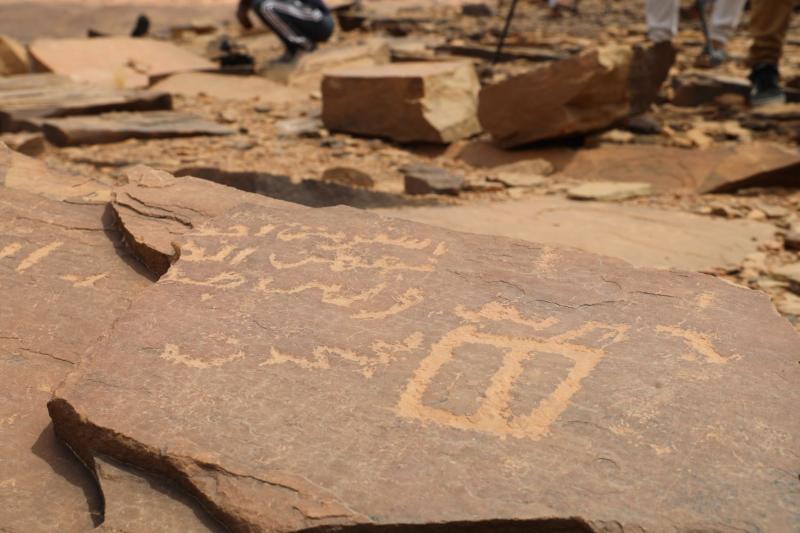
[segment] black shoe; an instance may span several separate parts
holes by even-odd
[[[751,82],[750,101],[751,106],[756,107],[774,104],[781,104],[786,102],[786,96],[780,84],[780,77],[778,69],[776,65],[768,64],[760,64],[753,67],[749,78]]]

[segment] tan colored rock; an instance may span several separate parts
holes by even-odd
[[[799,391],[785,385],[799,380],[796,331],[774,312],[766,296],[703,275],[635,269],[619,261],[561,248],[460,233],[376,217],[346,208],[314,209],[275,204],[242,206],[184,235],[178,243],[182,255],[160,282],[135,302],[48,405],[57,431],[93,469],[98,456],[107,456],[177,482],[230,530],[297,531],[354,527],[506,527],[515,529],[658,530],[732,529],[745,522],[765,532],[791,530],[800,512],[793,455],[785,452],[800,438],[800,427],[793,419]],[[721,397],[737,399],[731,404],[713,402]]]
[[[181,72],[215,70],[217,66],[204,58],[193,54],[171,43],[144,38],[106,37],[86,39],[39,39],[30,44],[29,49],[32,58],[38,68],[67,76],[76,81],[84,81],[119,88],[147,87],[153,81],[165,76]]]
[[[725,95],[736,95],[748,97],[751,85],[747,79],[704,72],[690,71],[674,77],[671,81],[673,92],[672,103],[677,106],[690,107],[713,103],[719,97]]]
[[[495,142],[504,147],[514,147],[546,139],[559,138],[605,128],[627,117],[646,111],[654,99],[674,60],[675,52],[666,42],[659,45],[624,46],[610,45],[566,59],[545,64],[528,72],[485,87],[480,92],[479,116],[483,128],[491,134]]]
[[[173,75],[155,84],[151,89],[179,95],[196,97],[200,95],[204,95],[221,100],[257,100],[263,103],[276,103],[281,104],[300,101],[304,97],[296,91],[289,89],[282,85],[262,77],[252,76],[227,75],[199,72],[188,72]]]
[[[68,200],[74,203],[107,204],[111,197],[111,185],[94,179],[88,179],[84,176],[74,176],[52,170],[43,162],[23,155],[10,149],[0,141],[0,186],[30,193],[56,200]]]
[[[25,49],[20,43],[8,36],[0,35],[0,76],[6,76],[24,74],[30,72],[30,66],[27,53]]]
[[[0,78],[0,132],[39,129],[43,118],[103,113],[113,111],[136,111],[167,110],[172,108],[172,100],[169,94],[157,91],[121,90],[73,82],[64,76],[49,74],[32,74]]]
[[[472,64],[459,62],[431,63],[400,63],[370,68],[339,70],[326,76],[323,83],[323,120],[327,129],[357,134],[388,138],[400,142],[420,142],[447,143],[468,137],[480,131],[476,113],[479,83]]]
[[[325,170],[321,177],[322,181],[326,181],[336,183],[347,186],[355,187],[370,188],[374,187],[375,183],[372,177],[367,173],[358,169],[350,167],[343,167],[332,167]]]
[[[644,182],[620,182],[599,181],[595,182],[588,182],[569,188],[567,192],[568,197],[575,200],[591,200],[606,201],[623,200],[648,195],[652,193],[652,185]]]
[[[100,144],[118,142],[128,139],[147,139],[204,136],[222,136],[235,134],[236,130],[189,113],[169,111],[155,111],[144,113],[109,113],[93,116],[76,116],[57,119],[46,119],[43,124],[43,131],[48,141],[59,146],[67,146],[89,144]]]
[[[552,245],[568,246],[596,254],[618,258],[639,267],[701,271],[737,268],[763,244],[773,238],[774,226],[747,220],[723,220],[645,207],[571,201],[563,198],[548,196],[501,203],[476,203],[461,206],[378,209],[380,214],[465,232],[499,236]]]
[[[40,155],[45,151],[45,142],[44,137],[41,132],[21,132],[19,133],[0,134],[0,143],[4,143],[7,147],[22,154],[33,157]]]
[[[322,81],[325,75],[339,69],[357,69],[389,64],[391,60],[390,48],[386,40],[373,38],[361,43],[323,49],[312,54],[304,55],[293,69],[287,72],[282,80],[297,90],[314,91],[320,91]],[[281,79],[280,74],[277,79]]]

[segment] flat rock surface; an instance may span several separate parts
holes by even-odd
[[[64,39],[39,39],[29,44],[29,52],[33,60],[46,71],[68,76],[74,80],[109,85],[116,87],[147,87],[154,79],[181,72],[214,70],[218,67],[209,60],[191,53],[171,43],[147,38],[105,37],[104,38]]]
[[[124,251],[119,234],[113,227],[113,221],[104,216],[105,207],[97,205],[78,205],[48,200],[23,192],[0,187],[0,331],[0,481],[0,530],[15,532],[76,532],[90,529],[102,506],[93,481],[75,457],[54,438],[46,407],[52,390],[81,359],[87,347],[102,337],[121,312],[127,308],[135,294],[151,284],[130,256]]]
[[[72,145],[113,143],[133,138],[144,139],[200,136],[207,135],[214,136],[236,134],[236,130],[189,113],[169,111],[154,111],[146,113],[110,113],[94,116],[69,117],[58,119],[48,119],[44,122],[43,131],[49,141],[61,146]]]
[[[200,72],[187,72],[173,75],[155,84],[152,89],[174,94],[189,96],[204,95],[222,100],[258,100],[262,102],[277,103],[297,102],[303,99],[303,95],[271,80],[256,76],[248,76],[228,75]]]
[[[376,217],[345,208],[313,209],[275,204],[242,206],[179,238],[180,258],[154,287],[143,294],[60,390],[49,406],[58,433],[90,464],[101,454],[177,481],[231,530],[290,531],[329,526],[470,523],[525,532],[533,527],[614,530],[654,529],[697,530],[748,528],[789,532],[800,524],[800,496],[797,491],[798,389],[797,334],[772,308],[766,296],[701,275],[634,269],[616,260],[548,246],[460,233]]]
[[[586,203],[550,197],[540,197],[505,203],[482,203],[452,207],[429,207],[380,210],[380,213],[461,231],[502,236],[578,248],[586,251],[619,258],[637,266],[672,268],[695,271],[738,266],[746,255],[756,251],[759,243],[772,239],[775,230],[770,225],[747,220],[722,220],[643,207]]]
[[[45,73],[41,74],[30,74],[0,78],[0,131],[15,131],[21,129],[36,129],[38,123],[36,119],[74,115],[94,114],[112,111],[143,111],[171,109],[172,101],[168,93],[156,91],[123,90],[74,82],[64,76]]]
[[[594,200],[603,201],[620,200],[642,196],[646,196],[652,192],[652,184],[641,182],[617,182],[599,181],[586,183],[572,187],[567,191],[568,197],[578,200]]]

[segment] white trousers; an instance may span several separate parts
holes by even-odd
[[[648,37],[653,41],[657,42],[671,40],[677,34],[679,20],[680,0],[646,0],[646,15],[648,30]],[[715,0],[711,19],[709,23],[709,32],[712,40],[725,43],[733,36],[741,18],[746,0]]]

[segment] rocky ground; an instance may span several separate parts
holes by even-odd
[[[283,531],[433,524],[508,530],[720,529],[792,530],[798,523],[796,440],[800,429],[793,421],[800,298],[800,13],[792,22],[782,70],[792,103],[754,111],[746,103],[747,16],[729,48],[733,61],[710,71],[692,66],[704,43],[696,15],[686,8],[675,57],[645,43],[642,2],[582,0],[579,13],[554,17],[544,2],[521,2],[500,64],[490,62],[508,2],[445,0],[334,1],[340,26],[331,41],[290,68],[269,64],[282,50],[277,38],[261,29],[245,33],[233,22],[231,1],[0,2],[0,37],[0,62],[0,82],[0,201],[0,286],[12,297],[0,309],[0,355],[15,383],[0,395],[0,490],[12,502],[0,514],[0,531],[84,531],[101,524],[110,531]],[[85,31],[124,36],[140,12],[151,17],[151,39],[109,41],[99,52]],[[255,72],[217,73],[223,43],[255,60]],[[91,479],[56,440],[56,433],[92,472]],[[43,498],[54,502],[47,517],[36,511]]]

